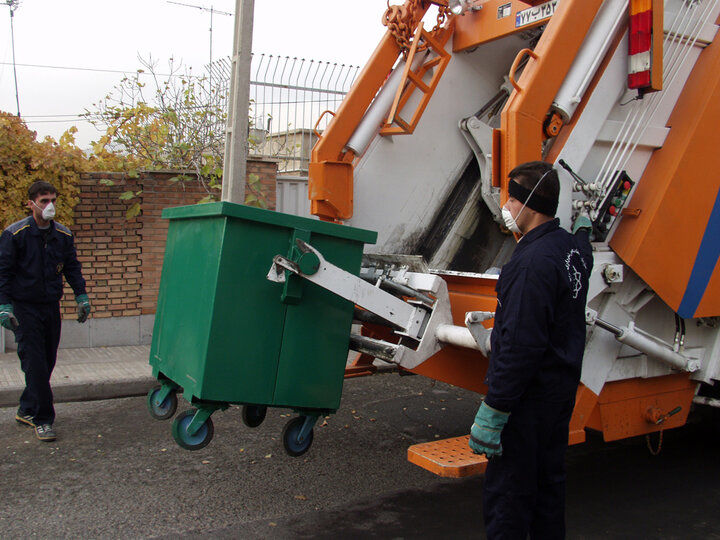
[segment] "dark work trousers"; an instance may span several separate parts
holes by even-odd
[[[44,304],[36,304],[20,302],[13,302],[14,313],[20,325],[15,333],[18,346],[18,354],[25,377],[26,387],[20,398],[20,411],[33,416],[35,424],[53,424],[55,415],[50,379],[55,365],[57,351],[60,339],[61,321],[59,302]]]
[[[483,499],[483,509],[487,538],[491,540],[502,539],[525,540],[529,534],[531,539],[563,539],[565,535],[565,454],[568,443],[568,427],[574,404],[574,399],[565,402],[553,403],[524,399],[511,414],[501,436],[503,455],[490,460],[485,473]]]

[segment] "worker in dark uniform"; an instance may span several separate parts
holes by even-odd
[[[588,239],[591,223],[585,216],[575,221],[574,235],[559,227],[559,219],[553,219],[558,206],[559,180],[551,165],[543,162],[529,162],[514,168],[509,175],[508,200],[502,211],[508,229],[522,236],[510,260],[502,269],[496,288],[498,301],[491,338],[490,362],[487,377],[488,391],[471,428],[470,446],[474,452],[487,455],[489,459],[484,481],[483,511],[487,535],[489,539],[561,538],[565,537],[565,453],[568,443],[569,423],[574,406],[585,343],[585,308],[593,253]]]
[[[78,322],[85,322],[91,309],[74,244],[73,236],[69,229],[54,221],[57,190],[50,183],[39,181],[32,184],[28,191],[28,207],[33,214],[9,226],[0,234],[0,324],[15,332],[18,354],[25,377],[26,387],[20,398],[19,408],[15,418],[17,422],[34,428],[37,438],[43,441],[55,441],[56,435],[53,426],[55,415],[50,379],[55,364],[61,329],[60,302],[63,292],[63,274],[74,291],[78,307]]]

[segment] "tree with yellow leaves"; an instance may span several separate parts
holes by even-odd
[[[27,190],[32,183],[39,180],[50,182],[57,188],[63,200],[63,204],[58,205],[58,220],[68,224],[73,224],[72,209],[77,204],[79,191],[77,184],[81,173],[87,169],[87,161],[85,155],[75,144],[74,135],[76,128],[71,128],[61,137],[59,143],[47,136],[43,141],[38,141],[36,133],[30,130],[20,118],[12,114],[0,111],[0,230],[21,219],[27,215]]]

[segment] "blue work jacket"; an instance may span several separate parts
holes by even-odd
[[[499,411],[510,412],[523,399],[557,402],[573,398],[579,382],[586,337],[585,312],[589,277],[593,262],[592,250],[585,230],[573,236],[559,226],[559,220],[555,219],[533,229],[521,239],[508,263],[503,267],[496,286],[498,301],[491,340],[491,355],[487,377],[488,391],[485,402]]]
[[[76,295],[86,294],[85,282],[81,273],[81,265],[77,258],[73,236],[68,228],[54,221],[50,221],[50,230],[46,240],[34,217],[30,216],[7,227],[0,236],[0,304],[7,304],[16,301],[34,303],[50,303],[59,301],[63,292],[63,274]]]

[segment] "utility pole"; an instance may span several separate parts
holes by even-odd
[[[245,191],[246,163],[248,151],[248,119],[251,53],[253,25],[254,0],[236,0],[234,41],[233,46],[231,79],[225,145],[222,190],[222,200],[235,203],[244,203],[245,197]]]
[[[8,5],[10,9],[11,42],[12,49],[13,65],[13,69],[15,88],[17,111],[17,116],[21,117],[19,105],[19,96],[17,79],[16,68],[15,50],[14,43],[14,27],[13,23],[14,17],[14,12],[19,6],[20,0],[6,0],[6,5]]]

